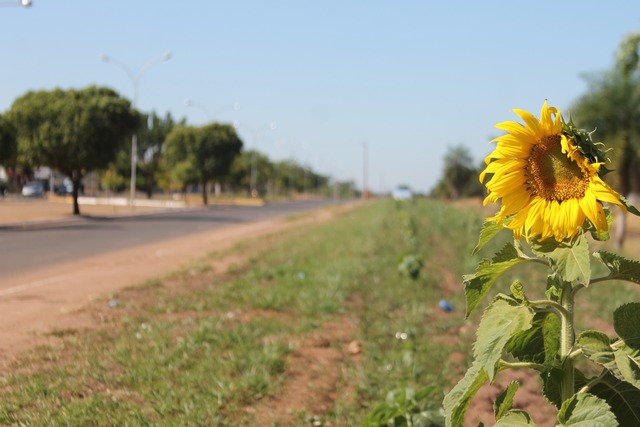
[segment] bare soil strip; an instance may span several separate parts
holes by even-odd
[[[91,303],[107,304],[108,296],[129,286],[139,285],[150,279],[159,278],[176,270],[179,266],[197,259],[210,252],[222,252],[247,239],[279,233],[291,229],[325,221],[331,218],[338,212],[350,209],[355,205],[344,205],[330,209],[323,209],[293,218],[281,218],[240,225],[172,240],[131,248],[48,268],[30,271],[21,276],[2,281],[4,288],[0,294],[0,371],[5,370],[20,353],[37,345],[52,342],[51,331],[92,327],[97,325],[96,317],[84,308]],[[237,254],[232,256],[236,262]]]

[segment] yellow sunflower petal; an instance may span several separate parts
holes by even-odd
[[[590,184],[590,189],[598,200],[605,202],[616,204],[624,208],[624,204],[620,200],[620,195],[607,184],[598,177],[594,176]]]
[[[604,212],[601,205],[597,200],[594,192],[589,190],[585,192],[585,195],[579,201],[580,206],[585,215],[594,226],[598,230],[608,230],[608,224]]]
[[[511,121],[506,121],[496,124],[495,127],[497,128],[517,136],[522,136],[526,137],[530,136],[535,135],[532,131],[519,123]]]
[[[539,122],[537,118],[530,113],[526,111],[519,109],[512,110],[519,116],[523,119],[527,127],[538,137],[543,136],[542,129]]]

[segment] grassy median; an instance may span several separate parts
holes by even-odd
[[[430,385],[441,392],[431,395],[435,405],[467,368],[476,319],[465,320],[461,275],[472,271],[477,260],[469,256],[483,219],[476,204],[460,207],[427,200],[404,203],[382,200],[365,204],[318,225],[296,227],[284,233],[246,241],[229,252],[209,254],[169,276],[128,289],[88,307],[100,321],[99,328],[54,331],[60,342],[54,346],[39,348],[25,356],[0,382],[0,425],[143,425],[166,426],[320,425],[359,426],[366,415],[393,390],[420,389]],[[450,312],[438,306],[443,299],[454,308]]]

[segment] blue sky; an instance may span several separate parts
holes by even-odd
[[[393,1],[193,0],[189,2],[137,0],[33,0],[33,8],[0,7],[0,34],[3,40],[0,73],[0,112],[6,111],[15,99],[29,90],[84,87],[93,84],[111,87],[131,100],[134,86],[123,69],[100,60],[102,53],[116,59],[136,73],[149,61],[171,51],[172,58],[148,68],[138,83],[138,109],[187,118],[189,124],[200,125],[211,119],[240,123],[239,132],[248,148],[254,147],[275,159],[291,158],[341,180],[352,179],[362,186],[364,143],[367,147],[369,187],[382,192],[404,183],[419,191],[430,191],[441,174],[443,157],[448,147],[460,144],[467,146],[478,161],[492,150],[488,141],[499,134],[493,124],[517,118],[510,109],[521,108],[537,113],[545,99],[565,112],[587,88],[583,75],[610,69],[618,44],[627,32],[640,31],[640,4],[637,0],[603,1]],[[275,130],[268,129],[271,122],[278,124]]]

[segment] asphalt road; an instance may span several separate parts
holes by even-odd
[[[8,277],[15,276],[29,269],[47,267],[112,251],[185,236],[228,226],[295,214],[323,207],[330,204],[331,200],[310,200],[273,203],[262,206],[214,206],[206,208],[127,218],[96,218],[69,225],[41,226],[36,228],[0,230],[0,277]]]

